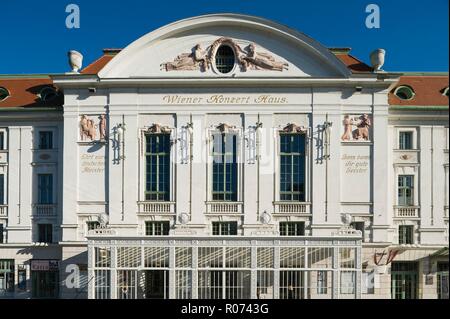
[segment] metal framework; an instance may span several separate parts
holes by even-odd
[[[150,238],[124,238],[98,235],[89,237],[88,251],[89,299],[138,299],[145,298],[178,299],[275,299],[361,298],[361,236],[307,237],[283,238],[266,237],[256,238],[226,236],[215,238],[158,237]]]

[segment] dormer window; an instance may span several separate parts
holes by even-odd
[[[226,45],[221,45],[218,49],[215,56],[215,63],[217,70],[221,73],[226,74],[232,71],[234,67],[235,63],[235,54],[233,50],[230,46]]]
[[[449,97],[449,87],[447,87],[442,90],[442,95]]]
[[[6,88],[0,87],[0,102],[1,102],[10,96],[10,94],[8,90]]]
[[[394,94],[396,96],[400,99],[403,100],[410,100],[414,98],[415,94],[414,90],[411,87],[407,86],[400,86],[395,89]]]
[[[58,94],[57,93],[55,89],[51,87],[46,87],[42,89],[39,95],[41,100],[44,102],[47,102],[52,100],[56,98]]]

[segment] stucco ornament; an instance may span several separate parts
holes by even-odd
[[[309,129],[303,126],[300,126],[294,123],[290,123],[282,129],[282,132],[287,133],[306,133],[308,130]]]
[[[236,57],[236,61],[244,72],[249,69],[258,70],[262,69],[280,71],[287,70],[289,65],[288,63],[280,61],[276,61],[274,57],[267,53],[261,52],[257,52],[256,45],[252,42],[244,51],[238,43],[230,38],[222,37],[215,41],[204,50],[200,44],[198,44],[193,48],[191,53],[183,53],[179,55],[171,62],[166,62],[161,64],[161,69],[168,71],[193,70],[199,70],[203,72],[207,71],[215,61],[215,56],[219,47],[223,45],[229,45],[233,50]]]
[[[106,135],[106,117],[103,113],[102,115],[100,115],[99,127],[100,139],[102,140],[106,140],[107,136]]]
[[[147,131],[148,133],[159,134],[171,133],[172,130],[167,126],[163,126],[160,124],[155,123],[150,126]]]

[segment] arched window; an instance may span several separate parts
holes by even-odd
[[[218,71],[225,74],[230,72],[233,70],[235,63],[235,54],[233,50],[230,46],[226,45],[221,45],[218,49],[215,56],[215,64]]]
[[[4,87],[0,87],[0,102],[4,100],[10,96],[10,95],[9,91],[5,88]]]
[[[406,100],[410,100],[414,98],[415,94],[414,90],[411,87],[407,86],[400,86],[395,89],[394,93],[399,99]]]

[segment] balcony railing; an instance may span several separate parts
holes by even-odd
[[[175,213],[175,203],[173,202],[153,202],[146,201],[142,202],[138,202],[139,209],[139,213],[142,214],[158,214],[160,213],[164,214]]]
[[[225,214],[229,213],[234,214],[241,214],[243,211],[243,203],[241,202],[220,202],[210,201],[212,202],[207,202],[207,213],[214,213],[212,214],[220,213]]]
[[[274,202],[274,213],[296,214],[310,214],[310,203],[306,202]]]
[[[7,217],[8,213],[8,206],[6,205],[0,205],[0,217]]]
[[[33,216],[38,217],[55,217],[56,215],[56,205],[54,204],[34,204],[33,207]]]
[[[419,216],[419,211],[420,207],[418,206],[395,206],[395,217],[398,218],[418,218]]]

